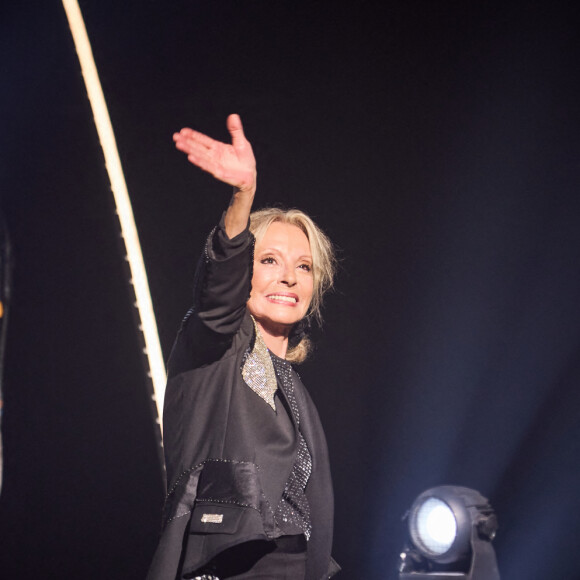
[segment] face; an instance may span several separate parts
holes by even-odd
[[[261,327],[268,332],[287,334],[293,325],[305,316],[311,301],[313,290],[312,258],[309,241],[303,231],[296,226],[275,221],[269,226],[260,242],[256,244],[255,249],[251,296],[248,302],[248,308]]]

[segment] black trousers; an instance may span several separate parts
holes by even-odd
[[[194,577],[203,573],[211,573],[223,580],[301,580],[305,579],[306,563],[306,541],[303,535],[284,536],[272,542],[256,541],[241,544],[224,552],[209,566],[203,570],[195,573]]]
[[[306,552],[294,554],[290,554],[278,552],[272,552],[262,558],[247,572],[238,575],[225,577],[230,580],[300,580],[305,579],[306,561]]]

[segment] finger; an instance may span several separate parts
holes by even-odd
[[[227,119],[227,127],[232,139],[232,144],[236,150],[239,146],[243,146],[247,141],[244,134],[243,127],[240,116],[236,114],[230,114]]]
[[[193,153],[187,156],[189,162],[197,166],[197,167],[210,174],[215,178],[231,185],[234,185],[234,177],[230,174],[218,163],[204,155],[200,155]]]
[[[220,172],[219,165],[215,163],[212,159],[207,158],[207,156],[203,155],[194,152],[187,155],[188,161],[203,170],[211,174],[216,178]]]
[[[192,154],[197,156],[209,159],[215,159],[216,155],[217,147],[213,146],[211,147],[207,147],[193,140],[187,139],[178,139],[175,143],[176,148],[181,151],[188,155]]]
[[[194,142],[199,144],[208,148],[214,147],[217,141],[202,133],[193,130],[189,128],[184,128],[178,132],[173,135],[173,138],[176,143],[179,141],[186,142]]]
[[[189,154],[193,147],[193,146],[189,141],[182,139],[179,139],[175,140],[175,147],[179,150],[185,153]]]

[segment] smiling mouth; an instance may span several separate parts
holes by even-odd
[[[268,299],[273,301],[286,303],[294,305],[298,302],[298,298],[294,296],[291,296],[274,294],[272,295],[268,295],[267,297]]]

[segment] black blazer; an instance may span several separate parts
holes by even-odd
[[[250,540],[272,540],[281,535],[273,518],[295,459],[298,443],[282,458],[262,453],[277,435],[268,427],[267,414],[274,411],[244,383],[241,372],[244,357],[254,341],[254,327],[246,307],[251,287],[254,239],[247,230],[232,240],[227,239],[222,221],[221,225],[210,235],[196,275],[194,304],[181,326],[168,365],[168,381],[164,407],[164,440],[168,488],[164,511],[162,535],[147,580],[173,580],[202,566],[224,550]],[[312,534],[307,545],[307,580],[329,578],[339,569],[331,557],[333,518],[333,495],[326,441],[316,408],[301,381],[296,381],[295,392],[300,414],[300,429],[312,455],[313,468],[306,492],[311,511]]]

